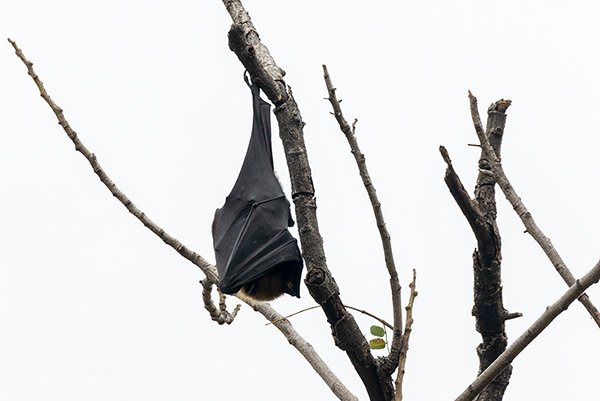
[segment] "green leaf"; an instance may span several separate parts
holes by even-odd
[[[371,349],[381,349],[385,348],[386,343],[384,342],[386,341],[380,338],[370,339],[369,344]]]
[[[382,337],[385,335],[385,331],[384,328],[376,325],[372,325],[370,328],[370,333],[374,336],[378,337]]]

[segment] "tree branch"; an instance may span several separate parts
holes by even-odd
[[[501,242],[496,221],[496,213],[494,193],[494,179],[486,174],[480,173],[477,180],[476,191],[477,200],[471,200],[454,169],[448,153],[444,147],[440,145],[440,151],[448,166],[446,172],[445,181],[451,193],[471,226],[476,238],[478,246],[473,253],[474,285],[474,305],[472,313],[476,318],[476,328],[482,337],[482,342],[477,348],[478,356],[480,360],[479,373],[483,372],[506,348],[507,342],[504,323],[509,313],[503,308],[500,263],[501,265]],[[479,401],[489,400],[501,401],[513,368],[509,366],[498,378],[479,395]],[[478,165],[488,165],[483,152]],[[491,117],[488,121],[488,128],[495,127],[494,123],[490,124]],[[497,141],[498,149],[501,142]]]
[[[439,150],[443,158],[447,165],[444,180],[451,194],[467,220],[475,234],[476,238],[484,238],[489,235],[489,227],[484,224],[483,219],[483,215],[477,202],[471,199],[467,191],[464,187],[458,175],[454,169],[453,165],[447,150],[444,146],[440,146]]]
[[[226,297],[217,287],[217,291],[219,296],[219,308],[217,308],[212,299],[212,288],[214,284],[207,279],[199,281],[202,285],[202,296],[205,307],[209,314],[212,320],[216,322],[220,325],[232,323],[240,309],[241,305],[238,303],[231,313],[227,310],[226,303]]]
[[[488,228],[485,236],[477,236],[478,247],[473,254],[474,280],[474,305],[472,313],[476,319],[476,328],[482,338],[482,343],[477,346],[477,353],[480,361],[479,373],[483,372],[507,347],[507,336],[505,330],[505,318],[508,312],[504,309],[503,302],[501,268],[501,239],[496,220],[495,177],[484,173],[489,170],[489,159],[482,149],[478,165],[479,169],[475,190],[475,199],[482,213],[482,223]],[[511,102],[501,100],[489,106],[486,137],[490,142],[496,155],[500,155],[501,146],[506,118],[505,112]],[[501,401],[509,381],[512,371],[512,366],[508,365],[481,393],[478,397],[478,401]]]
[[[303,123],[300,112],[291,92],[283,80],[284,71],[278,67],[266,47],[260,40],[259,36],[248,14],[239,0],[222,0],[234,23],[229,32],[229,46],[250,74],[252,78],[276,107],[274,111],[278,121],[280,136],[283,144],[289,171],[301,245],[307,269],[305,283],[312,297],[322,308],[332,329],[332,335],[337,346],[345,351],[364,385],[372,401],[387,401],[393,397],[393,384],[390,376],[381,374],[367,342],[353,317],[345,308],[339,294],[339,289],[327,266],[326,260],[316,214],[316,198],[303,135]]]
[[[497,157],[484,132],[478,110],[476,97],[469,91],[469,96],[472,120],[483,150],[488,158],[490,169],[494,176],[499,186],[502,190],[526,228],[527,232],[533,237],[540,246],[564,281],[571,287],[575,282],[574,277],[552,244],[549,238],[545,236],[538,226],[509,181],[505,174],[499,157]],[[600,313],[592,303],[587,294],[582,294],[579,299],[588,311],[598,326],[600,327]],[[506,106],[510,105],[510,100]]]
[[[27,60],[23,53],[14,41],[8,39],[15,50],[16,54],[26,66],[29,74],[38,88],[41,96],[50,107],[56,116],[61,126],[75,145],[75,149],[87,159],[95,173],[109,190],[127,209],[133,215],[149,229],[168,245],[174,249],[185,258],[197,266],[207,275],[207,283],[218,284],[218,277],[216,268],[199,255],[186,247],[176,239],[168,234],[164,230],[151,220],[139,209],[133,203],[112,181],[104,171],[98,162],[96,156],[85,147],[67,121],[62,110],[51,98],[45,89],[43,83],[33,69],[33,63]],[[281,318],[283,317],[266,303],[256,305],[249,303],[253,308],[274,324],[287,339],[304,357],[340,400],[347,401],[353,401],[358,400],[343,384],[314,350],[311,345],[298,334],[289,321]]]
[[[381,239],[384,253],[385,262],[390,278],[390,286],[392,299],[394,326],[395,327],[392,342],[391,349],[386,362],[387,369],[390,375],[395,370],[398,365],[398,361],[400,354],[400,345],[402,337],[402,321],[401,288],[392,250],[391,237],[387,229],[380,202],[377,196],[376,190],[370,177],[367,167],[364,154],[361,151],[355,135],[355,122],[351,128],[343,115],[340,104],[336,95],[336,89],[333,85],[329,74],[326,65],[323,65],[324,78],[328,93],[328,98],[333,108],[335,117],[350,146],[353,155],[357,164],[361,178],[370,200]]]
[[[405,368],[409,345],[410,336],[412,331],[412,325],[414,322],[412,316],[414,301],[419,292],[416,289],[416,270],[413,269],[413,278],[411,284],[409,285],[410,291],[409,301],[406,307],[406,321],[400,347],[400,357],[399,359],[397,377],[395,383],[396,390],[395,395],[395,401],[402,401],[403,397],[403,393],[402,389],[403,385],[403,380],[405,372]]]
[[[481,373],[477,379],[471,383],[455,401],[471,401],[499,374],[519,355],[521,351],[529,345],[557,316],[568,308],[572,302],[583,294],[586,289],[600,280],[600,261],[587,274],[580,279],[575,281],[573,285],[553,304],[547,308],[533,324],[498,357],[485,371]]]

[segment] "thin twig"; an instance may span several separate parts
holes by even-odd
[[[402,401],[403,397],[403,393],[402,389],[405,370],[406,361],[408,353],[410,336],[412,331],[412,325],[414,321],[412,317],[413,313],[413,307],[415,299],[418,294],[416,287],[416,270],[413,268],[413,278],[411,284],[409,285],[410,291],[409,301],[406,307],[406,322],[400,348],[400,357],[399,359],[397,376],[395,382],[396,391],[395,394],[395,401]]]
[[[364,314],[378,321],[385,326],[391,329],[392,330],[394,329],[393,325],[392,325],[385,320],[365,310],[364,310],[347,305],[344,306],[349,309]]]
[[[570,286],[574,284],[575,278],[570,271],[549,239],[540,229],[518,195],[504,172],[501,162],[493,150],[484,132],[477,106],[477,99],[469,90],[468,95],[469,95],[471,114],[474,126],[482,147],[488,158],[491,170],[493,173],[499,186],[523,223],[527,231],[535,240],[540,246],[564,281]],[[590,314],[595,322],[600,328],[600,313],[585,293],[579,297],[579,301],[583,304]]]
[[[350,126],[343,115],[340,105],[336,95],[336,89],[333,85],[326,65],[323,65],[324,78],[328,92],[328,98],[333,108],[335,117],[350,146],[353,155],[357,164],[361,178],[370,200],[381,239],[384,253],[385,262],[390,278],[390,286],[392,298],[394,325],[394,333],[392,341],[391,351],[388,357],[391,362],[389,365],[391,369],[395,369],[399,355],[400,345],[402,334],[402,321],[401,288],[392,250],[391,237],[387,229],[380,202],[377,196],[376,190],[370,177],[367,167],[364,154],[361,151],[355,135],[355,131],[357,120]]]
[[[210,283],[218,284],[218,277],[216,268],[199,255],[192,251],[153,222],[140,210],[136,207],[126,195],[116,187],[104,171],[98,162],[95,155],[84,146],[65,118],[62,110],[50,97],[46,91],[42,82],[33,69],[33,63],[27,60],[23,53],[14,41],[8,39],[17,55],[26,66],[29,73],[39,90],[42,97],[54,112],[61,126],[75,145],[76,150],[80,152],[88,161],[102,182],[109,190],[127,209],[133,215],[168,245],[172,247],[185,258],[201,269],[206,275]],[[292,346],[298,350],[339,399],[345,401],[356,401],[357,399],[343,384],[314,350],[311,345],[298,334],[289,321],[280,320],[281,315],[271,307],[268,303],[258,304],[249,303],[252,307],[270,321],[278,321],[274,324],[283,334]]]
[[[378,321],[384,325],[392,330],[395,328],[385,320],[367,311],[347,305],[343,305],[348,309],[356,311],[366,315]],[[309,307],[298,311],[286,316],[282,317],[282,319],[286,319],[308,311],[320,308],[320,305],[314,305],[316,306]],[[264,325],[269,325],[275,322],[270,322]]]
[[[575,281],[573,285],[553,304],[547,308],[533,324],[518,338],[483,372],[464,391],[455,401],[471,401],[499,374],[555,319],[559,314],[565,311],[574,300],[581,296],[586,289],[600,280],[600,262],[598,262],[587,274],[580,279]]]

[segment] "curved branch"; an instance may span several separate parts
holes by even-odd
[[[44,87],[43,83],[33,69],[33,63],[27,60],[23,53],[14,41],[8,39],[15,50],[16,54],[26,66],[29,74],[38,88],[41,96],[51,108],[55,114],[61,126],[73,142],[76,148],[88,161],[102,182],[109,190],[127,209],[131,213],[162,240],[185,258],[201,269],[207,275],[207,283],[218,284],[218,277],[216,268],[199,255],[189,249],[176,239],[168,234],[151,220],[139,209],[133,203],[110,179],[98,162],[95,155],[88,150],[79,139],[76,133],[70,126],[64,116],[63,111],[50,97]],[[287,339],[304,357],[339,399],[345,401],[356,401],[357,399],[343,384],[314,350],[311,345],[298,334],[289,321],[282,319],[281,315],[267,304],[254,304],[244,301],[274,324]]]
[[[393,325],[392,325],[385,320],[365,310],[360,309],[349,305],[344,305],[347,309],[356,311],[372,318],[378,321],[385,326],[392,330],[394,329]],[[297,315],[320,307],[320,304],[315,306],[309,307],[293,313],[285,316],[281,319],[288,319]],[[266,325],[273,324],[271,323],[267,323]]]
[[[214,284],[207,279],[199,281],[203,287],[202,292],[202,296],[205,307],[209,314],[212,320],[216,322],[220,325],[232,323],[240,309],[241,305],[237,304],[231,313],[228,311],[226,305],[226,297],[217,287],[217,291],[219,296],[219,307],[217,308],[212,299],[212,288]]]
[[[574,277],[550,241],[537,225],[531,214],[527,209],[518,195],[504,172],[500,159],[495,153],[486,136],[482,126],[477,106],[477,99],[470,91],[468,92],[473,123],[481,145],[489,161],[491,170],[498,184],[520,218],[529,233],[540,246],[564,281],[571,287],[575,282]],[[579,301],[583,304],[598,326],[600,327],[600,313],[586,294],[581,294]],[[507,106],[511,104],[509,100]]]

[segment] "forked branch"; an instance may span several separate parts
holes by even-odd
[[[454,169],[448,153],[444,147],[439,148],[448,167],[444,179],[451,193],[471,226],[477,242],[477,246],[473,253],[474,291],[474,304],[472,313],[476,320],[476,329],[482,337],[482,343],[477,346],[479,361],[479,373],[484,371],[506,348],[507,342],[505,323],[508,312],[504,309],[501,270],[501,237],[496,221],[497,213],[495,191],[495,178],[489,171],[489,159],[482,149],[478,164],[479,172],[474,192],[475,198],[471,199]],[[495,154],[499,156],[506,120],[506,111],[511,101],[501,100],[492,104],[488,110],[487,128],[485,135],[492,145]],[[478,401],[501,401],[511,376],[512,367],[508,366],[478,397]]]
[[[531,235],[540,246],[564,281],[571,287],[575,282],[574,277],[549,239],[541,230],[537,225],[531,214],[527,209],[508,179],[503,169],[500,158],[496,155],[485,134],[478,111],[476,97],[469,91],[469,97],[472,120],[482,148],[488,158],[491,172],[494,176],[499,186],[526,228],[527,232]],[[600,327],[600,313],[586,294],[581,294],[578,300],[582,303],[598,326]]]

